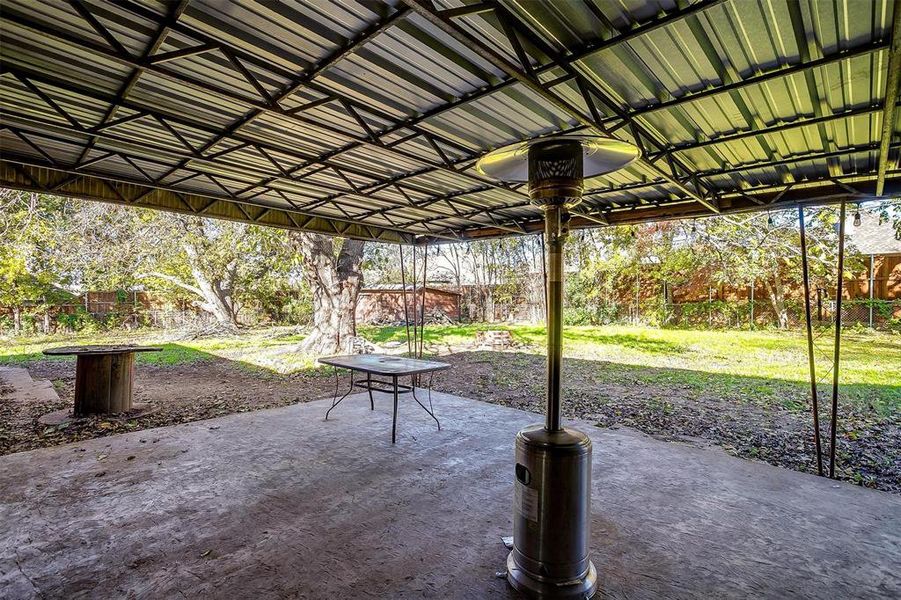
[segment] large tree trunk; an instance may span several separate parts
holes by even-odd
[[[362,263],[364,242],[349,239],[336,242],[334,238],[318,234],[299,232],[294,234],[295,243],[301,256],[304,276],[311,290],[313,307],[312,326],[310,333],[300,345],[300,351],[318,356],[351,351],[352,338],[356,336],[355,312],[362,281]],[[335,249],[340,243],[340,250]]]

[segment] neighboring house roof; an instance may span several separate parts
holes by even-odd
[[[846,230],[849,241],[860,253],[870,255],[901,254],[901,240],[897,239],[892,221],[886,220],[880,223],[879,214],[868,212],[861,212],[861,223],[858,227],[853,225],[854,213],[847,214]]]

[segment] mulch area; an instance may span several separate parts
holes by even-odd
[[[74,402],[74,361],[41,360],[25,364],[34,380],[43,379],[53,381],[60,398],[58,402],[36,402],[13,404],[0,387],[0,455],[110,435],[212,418],[229,414],[283,406],[330,396],[334,390],[334,377],[300,373],[289,375],[281,375],[236,365],[227,360],[210,360],[170,366],[138,364],[136,368],[133,402],[151,404],[153,413],[134,420],[100,417],[80,419],[68,425],[48,426],[39,424],[36,419],[49,412],[72,407]]]
[[[740,386],[728,387],[732,392],[723,393],[710,373],[710,385],[650,384],[647,379],[660,380],[667,370],[574,358],[564,360],[564,417],[589,420],[602,427],[628,426],[669,441],[702,445],[718,445],[730,454],[804,472],[817,472],[810,414],[804,410],[751,402]],[[172,366],[137,365],[134,401],[151,403],[156,410],[148,416],[129,421],[112,418],[83,419],[64,427],[41,426],[37,420],[42,414],[73,406],[74,362],[43,360],[26,364],[33,378],[53,380],[61,399],[54,403],[12,403],[0,388],[0,455],[102,436],[152,428],[330,397],[334,390],[334,379],[324,373],[283,375],[248,368],[225,360],[212,360]],[[435,390],[536,412],[544,413],[545,357],[523,352],[472,351],[454,353],[440,358],[455,366],[436,377]],[[901,418],[897,415],[881,416],[864,408],[843,406],[840,410],[836,477],[891,492],[901,493]],[[770,382],[781,387],[778,394],[805,406],[806,386],[790,382]],[[828,415],[823,411],[823,423],[828,423]]]

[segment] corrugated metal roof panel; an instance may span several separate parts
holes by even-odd
[[[577,3],[501,1],[472,11],[460,0],[269,2],[222,3],[215,0],[193,0],[177,15],[178,4],[152,0],[86,1],[76,7],[62,0],[7,0],[2,15],[2,159],[9,186],[53,186],[65,177],[106,178],[132,186],[63,186],[62,192],[103,195],[110,202],[148,186],[234,203],[286,210],[271,223],[366,237],[424,234],[449,236],[507,233],[540,227],[540,212],[528,203],[523,187],[514,191],[475,172],[475,159],[503,144],[559,132],[603,132],[642,145],[646,156],[626,169],[587,181],[586,206],[615,221],[680,214],[708,215],[721,199],[726,211],[754,208],[746,190],[794,202],[824,193],[833,201],[847,180],[870,191],[881,167],[896,190],[898,150],[879,155],[894,14],[890,0],[802,3],[791,0],[727,1],[625,0],[616,4],[591,0]],[[201,203],[143,191],[140,203],[194,211]],[[207,202],[213,213],[229,218],[255,218],[266,211],[220,209]],[[797,193],[775,196],[790,183]]]

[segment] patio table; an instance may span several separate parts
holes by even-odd
[[[76,355],[75,403],[73,412],[76,417],[94,414],[125,413],[132,409],[132,400],[134,365],[134,354],[138,352],[154,352],[163,350],[158,347],[146,347],[131,345],[89,345],[73,347],[60,347],[47,349],[42,352],[48,356],[67,355]]]
[[[446,363],[378,354],[366,354],[362,355],[344,355],[318,359],[320,363],[331,365],[335,370],[335,393],[332,404],[324,416],[327,421],[330,412],[356,388],[368,390],[371,408],[374,411],[373,390],[393,394],[392,445],[396,440],[396,426],[399,394],[411,393],[414,400],[435,420],[440,432],[440,423],[434,413],[431,400],[431,391],[432,379],[435,372],[448,369],[452,366]],[[429,409],[416,396],[415,377],[429,373],[428,394]],[[339,380],[338,381],[338,368],[351,370],[350,388],[339,400],[338,396]],[[357,371],[366,375],[366,381],[354,382],[354,375]],[[401,384],[398,379],[407,376],[411,376],[411,385]],[[374,379],[373,376],[391,379]]]

